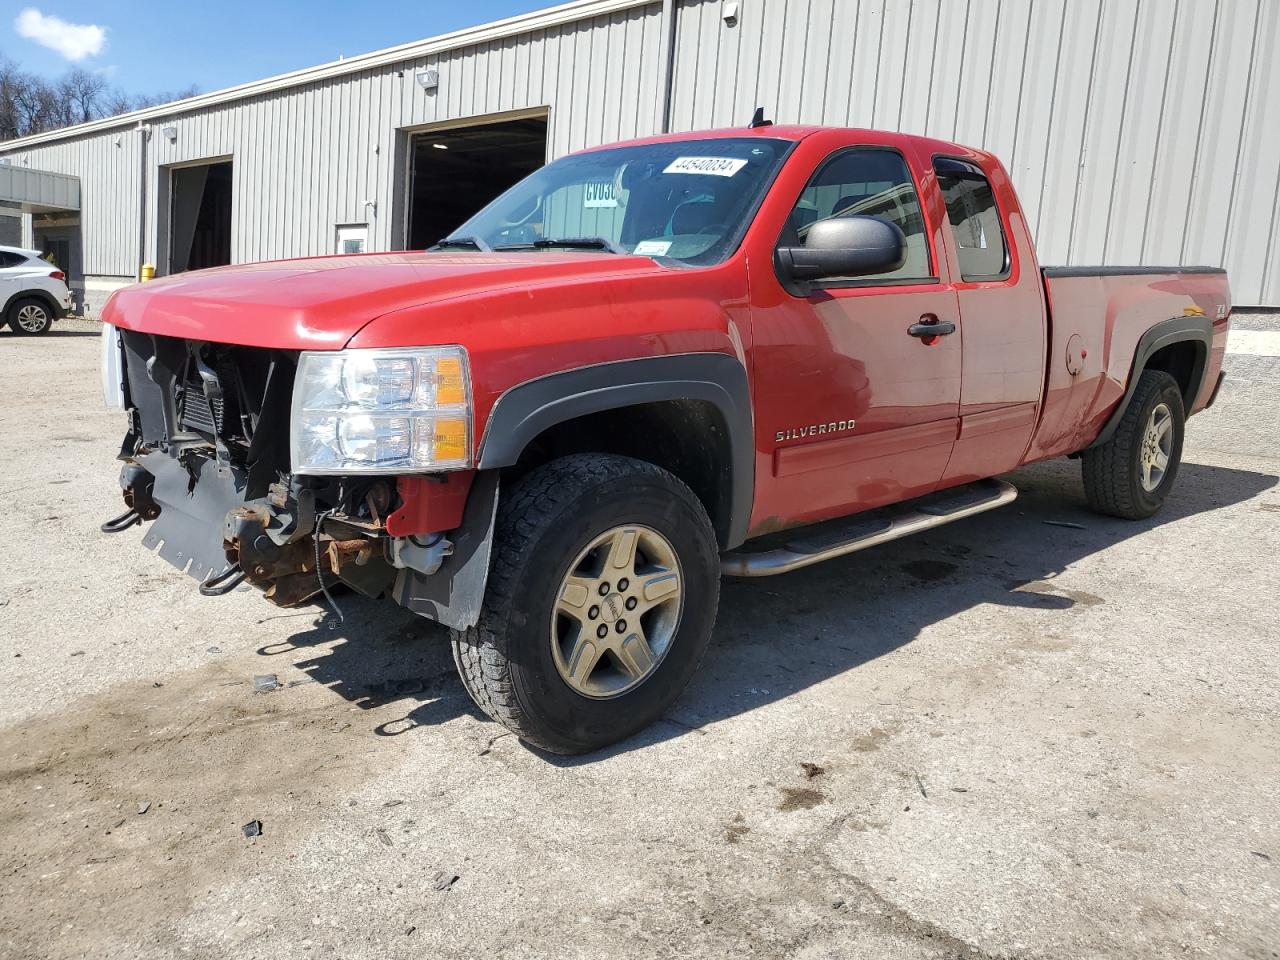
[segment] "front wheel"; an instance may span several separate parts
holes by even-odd
[[[46,303],[36,297],[25,297],[17,300],[9,309],[8,323],[16,334],[39,335],[46,333],[51,327],[53,320],[53,313]]]
[[[453,632],[454,656],[466,688],[481,709],[531,744],[555,753],[574,754],[596,749],[632,735],[658,718],[686,687],[706,650],[718,605],[719,569],[717,541],[701,502],[678,478],[651,464],[617,455],[573,455],[545,464],[522,479],[500,504],[490,577],[479,621],[473,629]]]
[[[1090,507],[1098,512],[1127,519],[1142,519],[1152,516],[1162,507],[1172,488],[1181,459],[1185,422],[1182,394],[1176,380],[1165,371],[1148,370],[1143,372],[1115,433],[1108,442],[1083,453],[1082,470],[1086,494]]]

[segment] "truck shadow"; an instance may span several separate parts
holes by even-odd
[[[1096,604],[1142,602],[1139,595],[1113,599],[1058,586],[1053,581],[1074,562],[1159,527],[1250,500],[1278,483],[1275,475],[1184,462],[1174,496],[1159,516],[1139,523],[1108,518],[1087,511],[1075,462],[1056,461],[1024,468],[1006,477],[1020,489],[1020,498],[1011,506],[864,552],[775,578],[723,581],[719,616],[709,651],[696,680],[662,721],[620,744],[581,758],[546,757],[560,766],[588,763],[680,736],[777,701],[911,643],[927,627],[982,604],[1058,611],[1067,617]],[[347,621],[338,632],[319,625],[296,634],[287,644],[258,651],[265,655],[316,646],[316,656],[296,662],[298,668],[359,707],[372,708],[403,700],[404,718],[378,726],[379,735],[395,736],[466,714],[481,717],[456,676],[445,630],[398,608],[349,596],[340,599]]]

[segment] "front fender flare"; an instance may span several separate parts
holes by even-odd
[[[514,386],[499,397],[488,417],[477,465],[482,470],[514,466],[527,446],[542,432],[560,423],[597,412],[649,403],[676,400],[707,401],[720,412],[728,432],[731,461],[729,518],[721,546],[729,550],[745,541],[754,496],[754,432],[749,384],[745,366],[735,356],[718,353],[691,353],[608,362],[551,374]]]

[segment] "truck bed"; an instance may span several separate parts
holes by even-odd
[[[1028,462],[1079,452],[1097,439],[1125,395],[1140,338],[1158,322],[1180,320],[1208,328],[1210,343],[1199,385],[1187,402],[1188,415],[1207,406],[1220,373],[1230,314],[1230,295],[1224,269],[1205,266],[1051,266],[1042,268],[1049,328],[1045,395],[1041,417],[1026,458]]]

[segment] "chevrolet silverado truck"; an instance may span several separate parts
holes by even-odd
[[[1010,176],[992,154],[939,140],[866,130],[752,124],[750,128],[664,136],[588,150],[552,162],[507,191],[429,251],[288,260],[198,271],[119,290],[104,308],[103,370],[106,398],[128,414],[120,479],[127,511],[102,527],[112,533],[146,522],[143,542],[217,596],[246,581],[282,607],[334,596],[338,584],[447,625],[462,682],[482,711],[541,749],[584,753],[632,734],[658,718],[687,685],[709,644],[722,578],[777,575],[1005,505],[1017,491],[998,475],[1045,458],[1079,457],[1089,504],[1102,513],[1135,520],[1154,515],[1171,493],[1181,456],[1186,416],[1210,406],[1219,386],[1231,304],[1224,271],[1205,267],[1040,267]]]

